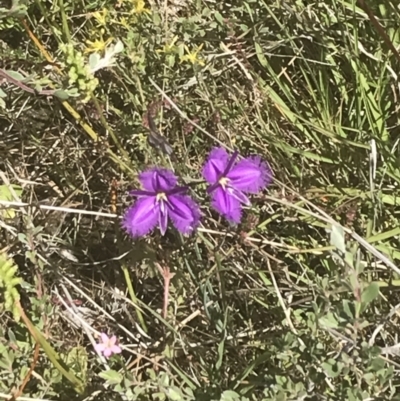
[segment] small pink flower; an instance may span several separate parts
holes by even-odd
[[[115,335],[108,337],[106,333],[101,333],[101,342],[97,344],[94,346],[95,350],[99,353],[101,353],[107,358],[108,358],[114,354],[117,354],[122,352],[121,348],[115,343],[117,343],[117,339]]]

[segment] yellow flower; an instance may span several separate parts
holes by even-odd
[[[184,47],[187,53],[187,54],[180,57],[180,61],[181,63],[185,61],[187,61],[193,64],[193,65],[198,64],[203,67],[205,64],[204,60],[198,58],[198,54],[201,50],[203,46],[203,44],[199,45],[196,50],[192,51],[190,51],[188,47],[185,45]]]
[[[144,0],[131,0],[134,6],[134,8],[133,12],[137,14],[145,13],[150,14],[151,12],[149,9],[145,8],[145,4]]]
[[[124,17],[122,17],[119,22],[124,28],[129,29],[129,25],[128,20]]]
[[[92,41],[88,40],[85,42],[89,45],[88,46],[85,50],[85,53],[97,52],[100,53],[105,50],[106,47],[112,42],[113,38],[111,37],[104,41],[102,37],[100,40],[98,40]]]
[[[175,44],[178,39],[178,36],[175,36],[172,40],[170,44],[166,44],[162,49],[157,49],[156,52],[159,53],[169,53],[173,52],[174,48],[176,47]]]
[[[108,14],[108,10],[105,8],[104,7],[102,11],[93,12],[92,15],[97,21],[99,24],[105,26]]]

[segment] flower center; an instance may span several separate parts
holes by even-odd
[[[225,177],[221,177],[218,182],[219,182],[219,183],[222,187],[224,190],[228,186],[230,181],[229,178]]]
[[[166,193],[162,192],[161,192],[157,194],[156,198],[157,202],[163,201],[167,201],[167,197]]]

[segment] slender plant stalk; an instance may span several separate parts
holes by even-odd
[[[121,266],[128,289],[129,294],[131,299],[133,303],[136,307],[135,309],[137,317],[142,329],[147,333],[148,331],[144,318],[139,306],[138,300],[135,293],[128,268],[125,263],[122,263]]]
[[[62,22],[62,25],[65,38],[68,43],[72,42],[71,41],[71,36],[70,32],[66,15],[64,7],[64,2],[63,0],[59,0],[59,4]]]
[[[80,394],[83,394],[85,386],[83,382],[75,376],[52,346],[48,342],[41,333],[34,325],[25,313],[21,305],[18,300],[17,305],[16,305],[20,313],[22,320],[26,326],[28,330],[36,342],[40,344],[42,348],[53,365],[67,380],[71,382],[76,392]]]

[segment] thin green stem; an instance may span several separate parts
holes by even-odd
[[[71,36],[68,24],[67,18],[64,7],[64,2],[63,0],[59,0],[59,4],[62,22],[63,34],[64,32],[65,39],[67,43],[71,43]]]
[[[144,318],[139,306],[138,300],[135,293],[132,283],[129,271],[127,267],[123,262],[121,266],[128,289],[129,294],[131,299],[133,303],[136,307],[136,313],[137,317],[142,329],[147,333],[148,331]]]

